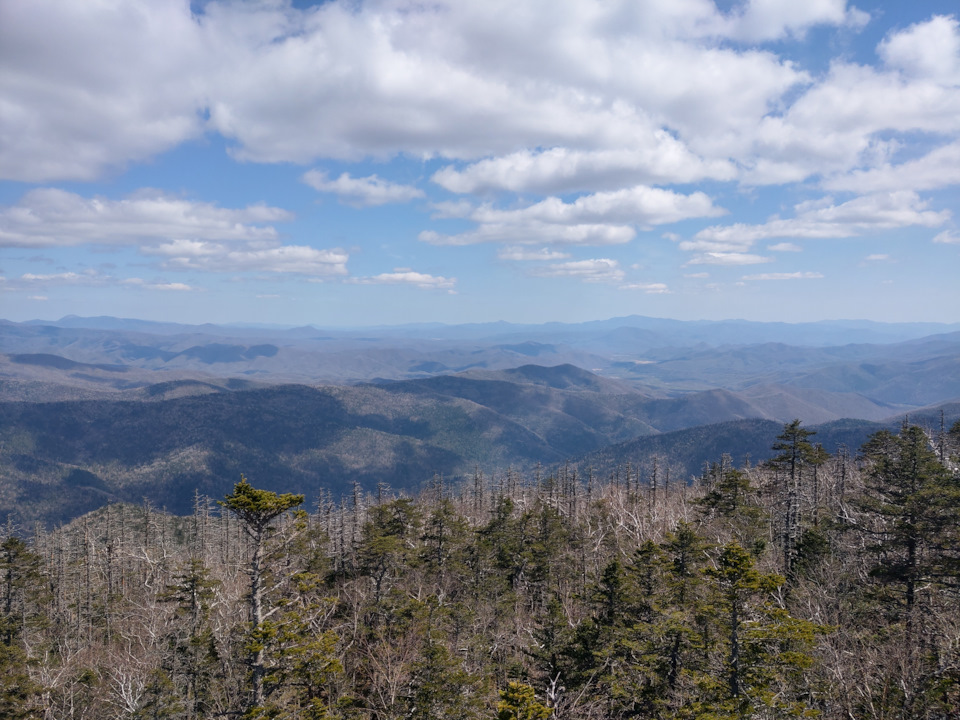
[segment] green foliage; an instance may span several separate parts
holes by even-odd
[[[241,479],[234,487],[233,493],[226,496],[219,504],[235,514],[242,522],[245,530],[256,538],[262,536],[273,521],[283,513],[302,504],[305,497],[301,494],[284,493],[280,495],[270,491],[254,488],[242,474]]]
[[[12,720],[39,720],[43,715],[40,701],[43,688],[30,677],[29,662],[25,652],[18,646],[0,642],[0,718]]]
[[[757,490],[753,486],[747,472],[733,467],[728,456],[721,463],[713,465],[707,475],[714,480],[708,492],[695,501],[705,519],[716,518],[720,520],[722,527],[732,529],[737,540],[745,545],[753,545],[759,538],[765,513],[759,502]]]
[[[468,720],[482,717],[482,679],[464,670],[458,659],[449,650],[445,644],[428,636],[420,652],[420,659],[413,664],[405,705],[408,716],[424,720],[446,720],[450,718],[461,718]]]
[[[960,537],[960,482],[940,464],[922,429],[912,426],[903,429],[899,435],[884,431],[874,434],[862,450],[868,465],[865,493],[858,503],[867,520],[864,529],[868,542],[865,548],[873,560],[869,575],[881,583],[901,588],[903,606],[909,615],[915,604],[918,583],[929,580],[937,581],[960,577],[956,551]]]
[[[243,479],[214,514],[199,501],[197,515],[184,521],[146,510],[133,515],[115,509],[35,540],[33,545],[11,541],[0,555],[11,602],[4,670],[14,681],[0,680],[0,703],[53,717],[244,717],[248,720],[413,720],[439,718],[658,720],[803,717],[930,720],[949,717],[960,696],[955,601],[958,507],[954,477],[931,460],[923,436],[908,432],[880,437],[865,449],[865,464],[845,467],[845,491],[822,496],[823,519],[816,523],[810,485],[802,485],[791,576],[770,572],[781,565],[780,547],[764,548],[765,536],[780,533],[787,467],[734,468],[728,458],[712,469],[712,482],[704,487],[660,486],[656,495],[639,486],[590,479],[589,491],[569,473],[559,480],[525,482],[514,473],[467,494],[432,487],[416,498],[356,497],[338,507],[325,498],[314,516],[295,510],[300,496],[256,490]],[[912,625],[903,621],[904,575],[863,571],[888,561],[895,570],[909,555],[909,531],[917,531],[916,604]],[[836,488],[840,462],[820,466],[825,488]],[[812,456],[797,477],[812,481],[819,459]],[[901,600],[894,613],[883,597]]]
[[[803,674],[814,662],[812,651],[817,636],[828,631],[826,627],[791,616],[789,612],[775,603],[772,593],[785,582],[783,576],[758,572],[752,554],[736,543],[729,543],[721,548],[714,564],[706,569],[704,573],[709,582],[708,611],[713,628],[706,651],[711,660],[696,678],[700,696],[684,706],[681,716],[718,718],[751,718],[770,711],[784,717],[809,715],[812,709],[804,702]]]
[[[547,720],[553,713],[553,709],[545,706],[537,701],[534,690],[531,686],[517,682],[510,682],[507,688],[500,691],[500,700],[497,704],[497,720]]]
[[[19,641],[24,631],[28,626],[43,623],[43,618],[39,609],[39,602],[44,591],[41,569],[42,558],[31,550],[23,540],[11,534],[0,546],[0,639],[6,646],[11,646]]]

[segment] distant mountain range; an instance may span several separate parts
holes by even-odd
[[[764,460],[782,423],[798,418],[818,430],[818,438],[830,452],[842,443],[854,450],[876,428],[895,425],[907,414],[934,424],[942,405],[950,423],[960,412],[960,347],[957,326],[816,323],[801,325],[738,322],[690,323],[636,317],[584,324],[433,326],[355,330],[195,327],[101,318],[66,318],[56,323],[0,323],[0,519],[12,511],[23,521],[59,522],[112,500],[149,501],[178,512],[188,510],[195,490],[219,498],[243,472],[269,489],[338,494],[352,483],[414,487],[439,472],[449,477],[568,462],[606,474],[627,463],[641,468],[655,457],[683,481],[726,451],[738,462]],[[831,345],[839,336],[859,342]]]

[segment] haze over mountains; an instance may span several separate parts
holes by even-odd
[[[67,317],[58,322],[0,323],[0,517],[14,510],[22,521],[58,522],[112,500],[151,501],[177,511],[188,510],[195,490],[220,497],[243,472],[270,489],[339,493],[352,483],[414,487],[439,472],[448,477],[567,462],[606,473],[627,462],[642,468],[655,455],[683,480],[723,452],[762,461],[782,424],[796,418],[819,428],[818,438],[830,452],[842,443],[854,450],[880,424],[899,423],[906,414],[937,424],[941,405],[949,423],[958,416],[960,392],[960,325],[829,322],[818,323],[686,322],[635,317],[579,324],[418,326],[349,330],[190,326],[115,319]]]

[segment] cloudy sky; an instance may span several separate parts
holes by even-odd
[[[434,321],[582,321],[636,313],[660,317],[797,321],[841,318],[960,321],[960,11],[955,0],[804,0],[493,0],[375,1],[0,0],[0,317],[16,320],[102,314],[174,321],[349,325]]]

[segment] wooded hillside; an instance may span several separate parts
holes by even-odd
[[[0,552],[0,718],[370,718],[571,718],[950,718],[960,706],[960,584],[960,483],[955,462],[960,427],[934,438],[915,427],[876,433],[860,452],[826,454],[798,421],[782,428],[769,464],[739,468],[723,456],[692,486],[627,466],[600,478],[566,469],[552,475],[506,473],[448,487],[440,478],[416,496],[362,490],[303,509],[301,496],[258,489],[258,478],[243,479],[219,502],[197,495],[193,515],[175,518],[144,506],[114,504],[25,542],[10,528]]]

